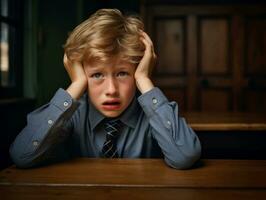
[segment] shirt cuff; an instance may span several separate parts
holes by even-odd
[[[63,89],[61,88],[59,88],[52,99],[51,99],[50,103],[54,105],[62,111],[64,112],[65,111],[70,108],[70,107],[75,106],[75,107],[79,105],[79,102],[73,99],[69,93]]]
[[[159,88],[155,87],[153,89],[145,93],[138,97],[138,101],[145,113],[148,117],[152,117],[153,116],[155,111],[161,106],[166,103],[168,103],[168,99],[166,97]]]

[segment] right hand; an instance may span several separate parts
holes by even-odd
[[[82,83],[87,84],[87,78],[83,67],[81,63],[79,62],[72,62],[68,59],[66,54],[64,54],[64,56],[63,60],[66,71],[67,71],[70,78],[72,82],[84,82]]]
[[[71,84],[68,88],[67,90],[70,95],[75,99],[79,99],[80,97],[84,92],[87,88],[88,81],[83,67],[81,63],[79,62],[72,62],[68,59],[66,54],[64,54],[63,62],[66,70],[67,71],[72,83]]]

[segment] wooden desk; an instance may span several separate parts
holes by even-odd
[[[266,133],[266,114],[264,113],[250,113],[230,112],[227,113],[217,112],[208,113],[204,112],[191,112],[189,113],[185,113],[181,116],[184,116],[189,123],[192,128],[196,131],[265,131]]]
[[[190,170],[177,170],[167,167],[161,159],[101,159],[77,159],[67,162],[39,168],[25,170],[17,169],[13,166],[0,172],[0,199],[21,199],[25,200],[32,199],[121,199],[158,199],[162,200],[174,199],[196,200],[207,199],[215,200],[246,199],[262,199],[266,197],[266,160],[202,160],[200,165]]]

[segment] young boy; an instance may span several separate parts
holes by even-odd
[[[156,59],[151,39],[143,30],[143,24],[138,18],[130,16],[123,16],[119,10],[113,9],[100,9],[88,19],[75,28],[69,37],[65,45],[64,64],[72,82],[66,90],[59,89],[49,103],[29,114],[27,118],[27,125],[16,138],[10,149],[10,153],[14,162],[18,167],[25,168],[56,162],[74,157],[139,158],[146,158],[163,157],[167,165],[177,169],[189,168],[200,157],[201,149],[200,141],[194,132],[178,114],[178,105],[174,102],[169,102],[159,88],[154,87],[150,75]]]

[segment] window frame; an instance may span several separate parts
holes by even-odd
[[[8,77],[10,84],[9,86],[4,86],[0,83],[0,99],[5,99],[9,98],[22,97],[23,95],[23,78],[22,80],[23,74],[23,57],[22,53],[23,53],[22,49],[23,39],[23,0],[8,0],[8,15],[4,16],[0,12],[0,23],[6,23],[10,27],[9,32],[9,37],[8,41],[9,45],[9,72]],[[1,33],[1,25],[0,27],[0,35]],[[0,75],[0,79],[1,81],[1,73]]]

